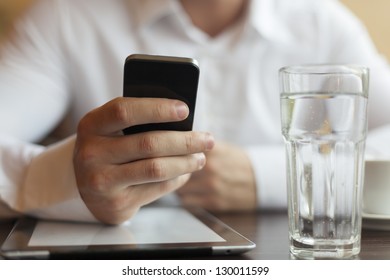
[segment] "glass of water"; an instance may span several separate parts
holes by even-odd
[[[360,253],[362,192],[363,185],[365,140],[367,132],[367,108],[369,71],[366,67],[346,65],[305,65],[280,68],[279,76],[281,95],[281,116],[282,132],[286,146],[290,252],[296,257],[305,259],[326,258],[336,259],[352,257]]]

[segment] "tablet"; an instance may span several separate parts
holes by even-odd
[[[31,218],[21,218],[16,224],[1,248],[1,253],[4,258],[13,259],[144,259],[167,258],[180,258],[229,255],[243,253],[255,248],[255,244],[204,210],[198,209],[189,209],[178,207],[144,207],[131,220],[118,226],[111,226],[95,223],[77,223],[39,220]]]

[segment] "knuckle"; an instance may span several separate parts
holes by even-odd
[[[88,188],[92,191],[96,193],[102,193],[106,192],[109,185],[109,177],[107,173],[107,172],[100,170],[92,173],[88,176],[88,180],[87,182]]]
[[[82,135],[89,130],[89,120],[91,116],[91,112],[89,112],[80,120],[77,126],[77,133],[78,135]]]
[[[116,102],[113,102],[112,107],[112,111],[113,117],[115,120],[117,122],[123,125],[131,125],[134,123],[134,119],[132,115],[132,110],[129,109],[124,102],[119,102],[119,100],[113,100]]]
[[[185,137],[185,146],[187,151],[190,152],[194,151],[194,145],[195,145],[193,137],[192,138],[191,134],[187,134]]]
[[[138,146],[140,152],[146,155],[152,155],[157,149],[158,141],[156,137],[151,134],[140,135],[139,148]]]
[[[145,172],[147,177],[148,177],[155,180],[161,180],[165,178],[167,174],[167,173],[166,169],[161,161],[161,160],[156,159],[152,159],[148,162],[150,163],[146,165],[146,170]]]
[[[95,150],[94,145],[80,145],[75,152],[75,160],[81,164],[84,165],[90,162],[95,161],[93,160],[97,157],[97,153]]]

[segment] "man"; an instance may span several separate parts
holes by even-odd
[[[100,0],[40,0],[17,25],[15,35],[2,50],[0,66],[0,142],[1,156],[0,197],[8,209],[1,212],[8,215],[18,212],[45,218],[91,221],[96,220],[112,224],[120,223],[134,215],[140,207],[174,191],[185,204],[198,205],[211,210],[253,210],[257,208],[285,207],[284,150],[280,130],[277,70],[284,65],[311,63],[359,63],[371,67],[372,78],[370,125],[371,129],[390,121],[387,105],[390,97],[383,93],[390,89],[390,73],[386,64],[377,53],[361,24],[336,1],[242,0],[122,0],[118,1]],[[180,101],[121,98],[124,59],[131,53],[142,53],[191,57],[199,61],[201,72],[194,132],[154,132],[123,137],[120,132],[125,127],[143,123],[180,120],[187,116],[188,108]],[[47,147],[35,145],[48,135],[63,140]]]

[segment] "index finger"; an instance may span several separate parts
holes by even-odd
[[[188,106],[183,102],[178,100],[159,98],[144,98],[118,97],[97,108],[86,115],[83,120],[83,128],[92,133],[100,135],[106,135],[118,132],[128,127],[136,125],[151,123],[173,122],[183,120],[187,118],[189,114]]]

